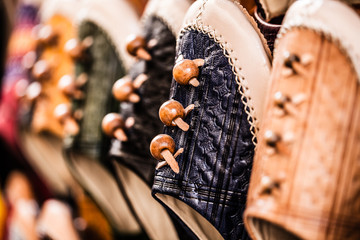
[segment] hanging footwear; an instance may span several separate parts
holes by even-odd
[[[201,239],[248,239],[242,220],[255,146],[259,122],[261,122],[264,97],[266,93],[270,74],[271,53],[255,22],[238,2],[223,0],[202,0],[194,3],[186,14],[184,24],[177,42],[176,63],[174,67],[170,99],[162,105],[159,112],[160,118],[165,125],[164,133],[155,137],[151,143],[150,150],[154,158],[160,161],[155,176],[152,195],[169,209]]]
[[[129,76],[124,77],[115,82],[112,90],[114,96],[119,102],[120,109],[119,113],[110,113],[103,119],[103,131],[113,138],[110,154],[118,180],[118,185],[128,197],[133,208],[150,239],[178,239],[177,233],[166,211],[151,195],[151,186],[153,182],[155,168],[157,161],[151,158],[148,148],[153,136],[160,133],[163,127],[162,123],[158,121],[158,107],[168,98],[172,77],[172,69],[175,57],[176,37],[179,33],[184,16],[191,3],[187,0],[150,0],[146,8],[142,20],[143,25],[142,34],[129,36],[127,50],[138,61],[131,67]],[[178,230],[180,239],[184,234],[184,230]]]
[[[21,138],[19,137],[18,126],[20,120],[19,115],[19,109],[24,88],[29,82],[29,77],[28,72],[24,67],[22,63],[25,56],[29,51],[35,51],[36,47],[36,41],[32,33],[36,24],[38,24],[38,14],[39,4],[35,1],[27,1],[29,2],[19,4],[14,17],[14,27],[9,40],[7,51],[6,70],[3,79],[3,85],[0,106],[0,148],[2,159],[0,162],[0,181],[4,182],[8,175],[13,170],[18,170],[24,172],[30,180],[33,186],[37,199],[41,202],[53,195],[48,185],[29,162],[24,155],[21,148]]]
[[[66,77],[72,78],[75,72],[73,60],[64,49],[66,42],[76,36],[76,30],[73,20],[81,6],[79,1],[53,0],[43,1],[39,15],[41,23],[34,28],[33,34],[35,35],[36,49],[27,52],[23,58],[22,65],[29,73],[31,81],[27,83],[20,98],[20,104],[19,115],[20,121],[19,125],[20,145],[29,162],[34,168],[45,180],[55,195],[67,196],[70,191],[73,195],[80,190],[78,185],[72,177],[68,170],[63,157],[62,146],[62,140],[65,130],[63,126],[57,119],[54,113],[57,106],[61,104],[69,104],[71,99],[58,88],[59,82]]]
[[[342,2],[333,0],[325,1],[297,1],[288,9],[276,42],[271,85],[267,98],[265,111],[258,139],[259,139],[249,190],[247,206],[244,216],[246,226],[253,239],[360,239],[359,189],[358,178],[360,97],[359,90],[360,63],[358,57],[360,53],[359,40],[360,18],[352,8]]]
[[[85,75],[87,80],[84,85],[73,89],[72,105],[61,105],[58,112],[59,119],[64,125],[68,125],[68,135],[65,139],[65,153],[68,166],[73,176],[98,205],[111,224],[115,235],[120,238],[143,238],[144,234],[126,199],[117,185],[107,158],[111,140],[101,132],[101,121],[107,112],[117,111],[117,105],[111,95],[111,88],[116,79],[123,77],[132,64],[133,60],[125,51],[125,39],[130,33],[139,32],[139,20],[135,11],[127,1],[112,0],[105,3],[94,0],[83,1],[83,7],[78,16],[78,37],[67,42],[65,48],[68,53],[76,62],[76,79]],[[79,125],[79,131],[72,131],[75,124]],[[84,94],[76,94],[79,90]]]

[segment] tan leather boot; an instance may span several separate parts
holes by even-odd
[[[349,6],[337,1],[300,1],[293,4],[286,15],[275,46],[275,52],[270,91],[268,96],[263,120],[258,139],[259,143],[255,159],[249,190],[247,206],[244,216],[247,228],[254,239],[360,239],[360,232],[359,161],[360,147],[360,94],[359,89],[360,64],[359,55],[360,51],[359,40],[360,18]]]

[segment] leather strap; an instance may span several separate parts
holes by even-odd
[[[265,38],[267,42],[269,48],[271,52],[273,54],[274,44],[278,31],[280,30],[281,24],[277,24],[271,23],[266,22],[261,16],[260,11],[259,13],[258,8],[256,8],[254,14],[254,18],[258,26],[258,27]]]

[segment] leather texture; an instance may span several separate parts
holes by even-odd
[[[124,102],[120,102],[120,113],[125,120],[129,117],[134,118],[135,124],[130,128],[124,129],[129,141],[123,142],[114,139],[110,153],[116,170],[117,170],[118,184],[128,196],[145,230],[151,239],[188,239],[185,231],[177,224],[172,223],[167,213],[158,202],[153,199],[150,193],[155,171],[157,160],[152,159],[149,150],[149,146],[153,136],[160,133],[163,129],[163,125],[158,118],[158,110],[162,103],[168,99],[172,76],[172,68],[174,64],[176,39],[168,25],[154,13],[151,15],[147,16],[143,22],[143,36],[147,42],[157,40],[157,44],[148,51],[152,58],[150,61],[139,60],[134,64],[130,70],[130,75],[133,81],[140,74],[146,74],[148,78],[135,93],[140,95],[140,100],[138,103]],[[160,225],[167,229],[167,233],[157,227]]]
[[[348,56],[354,64],[353,64],[358,77],[360,80],[360,45],[358,44],[360,41],[360,34],[355,34],[353,29],[360,29],[359,15],[353,7],[336,0],[332,0],[328,1],[324,0],[317,1],[307,0],[296,1],[288,10],[283,22],[283,27],[280,32],[280,34],[290,28],[297,27],[313,29],[315,31],[324,33],[339,43],[341,48],[345,50]],[[352,27],[346,27],[350,22]]]
[[[172,77],[172,67],[174,63],[176,39],[172,33],[162,21],[155,16],[148,18],[144,25],[144,36],[146,40],[156,39],[158,42],[155,47],[149,50],[152,57],[152,61],[147,61],[141,60],[134,64],[130,72],[133,80],[140,74],[144,73],[148,76],[148,80],[138,89],[138,93],[141,99],[139,103],[120,102],[120,112],[124,119],[132,116],[135,120],[135,125],[129,129],[124,129],[128,137],[128,142],[120,142],[116,140],[115,146],[112,149],[111,153],[119,163],[120,162],[135,171],[150,187],[153,181],[154,171],[157,161],[152,159],[148,147],[154,135],[158,134],[163,130],[163,125],[158,118],[158,111],[162,103],[168,100]]]
[[[355,67],[357,63],[350,56],[358,51],[341,47],[346,43],[355,43],[350,40],[360,36],[355,29],[360,20],[345,4],[337,1],[300,1],[293,4],[285,18],[284,26],[276,45],[270,91],[267,97],[264,120],[259,133],[259,142],[254,162],[249,191],[247,207],[244,215],[246,226],[254,239],[360,239],[359,184],[359,141],[360,128],[359,124],[360,110],[359,78]],[[340,27],[339,22],[333,19],[341,19],[343,26],[347,26],[348,37],[339,31],[328,34],[329,29]],[[277,93],[287,96],[285,102],[275,103]],[[276,134],[275,142],[269,136],[269,131]],[[338,39],[336,34],[342,34],[342,38]],[[308,13],[309,8],[314,12]]]
[[[107,154],[110,146],[110,141],[103,133],[101,129],[101,122],[106,113],[113,111],[117,108],[115,101],[112,97],[111,90],[113,83],[119,78],[124,75],[125,71],[118,57],[114,51],[112,43],[108,39],[108,38],[98,26],[90,22],[84,22],[79,28],[79,36],[81,40],[90,35],[94,38],[93,46],[89,49],[92,60],[87,63],[77,63],[76,68],[77,75],[85,72],[90,77],[84,88],[86,94],[84,99],[78,100],[74,99],[73,104],[73,110],[83,110],[83,117],[80,122],[80,133],[74,139],[72,149],[83,153],[95,159],[99,159]]]
[[[275,24],[266,22],[261,16],[261,14],[257,9],[254,14],[254,18],[260,31],[263,35],[267,42],[267,44],[271,52],[273,53],[275,40],[276,40],[276,37],[280,29],[281,25],[282,24]]]
[[[175,174],[168,166],[157,170],[153,187],[153,194],[155,198],[157,193],[170,195],[184,202],[193,208],[208,220],[211,224],[215,226],[225,239],[248,239],[243,223],[242,216],[245,205],[248,182],[252,165],[252,160],[254,153],[254,146],[252,142],[252,136],[247,118],[235,78],[231,67],[220,46],[206,35],[195,30],[185,32],[179,40],[178,45],[177,57],[182,56],[186,59],[193,59],[200,58],[205,60],[205,64],[200,69],[200,74],[198,78],[200,85],[196,88],[189,86],[183,86],[173,81],[170,98],[179,101],[185,107],[191,104],[195,104],[195,108],[184,120],[189,123],[190,127],[189,131],[185,132],[176,127],[165,127],[164,132],[174,138],[176,145],[176,149],[183,147],[185,151],[177,157],[180,168],[180,174]]]
[[[295,0],[259,0],[265,12],[266,16],[266,20],[269,21],[273,18],[283,15],[287,12],[286,11],[289,7],[294,1]]]
[[[114,233],[125,239],[140,238],[144,237],[140,228],[132,214],[123,195],[116,185],[116,181],[112,174],[110,164],[108,161],[108,153],[110,146],[110,139],[101,131],[101,123],[103,118],[107,112],[117,111],[117,105],[112,97],[111,91],[113,84],[116,80],[124,75],[125,71],[119,57],[116,52],[109,36],[97,25],[92,22],[84,21],[79,27],[79,37],[81,40],[89,36],[93,36],[93,44],[88,50],[90,57],[90,61],[84,62],[80,61],[76,63],[76,69],[77,75],[85,72],[88,76],[88,80],[84,87],[85,98],[78,100],[74,99],[72,102],[74,111],[80,109],[83,113],[83,118],[79,121],[80,131],[78,135],[74,136],[68,136],[64,139],[66,158],[70,171],[74,177],[99,206],[104,213],[110,224]]]
[[[266,41],[260,32],[255,21],[241,5],[236,2],[225,0],[198,0],[190,8],[187,13],[184,20],[184,26],[190,26],[213,35],[227,51],[235,70],[238,79],[241,83],[242,90],[251,116],[254,129],[254,136],[256,136],[256,130],[259,126],[258,125],[262,120],[262,114],[264,106],[265,96],[267,92],[271,66],[271,53],[266,44]]]

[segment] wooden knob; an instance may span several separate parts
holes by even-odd
[[[160,119],[165,125],[170,126],[177,126],[184,131],[186,131],[189,129],[189,125],[185,122],[184,123],[183,119],[185,116],[185,112],[184,108],[181,103],[175,100],[169,100],[162,104],[159,110],[159,115]]]
[[[151,142],[150,147],[150,151],[153,157],[158,160],[165,160],[169,165],[174,172],[179,173],[179,168],[178,164],[173,155],[175,151],[175,143],[173,139],[173,138],[168,135],[164,134],[160,134],[155,137]]]
[[[22,59],[22,65],[25,69],[29,70],[33,68],[36,61],[36,55],[35,51],[28,51],[30,52],[26,53]]]
[[[57,119],[61,122],[63,122],[67,117],[71,117],[71,109],[69,105],[64,103],[65,104],[61,104],[57,105],[54,111],[54,115],[56,119]]]
[[[275,188],[280,188],[280,183],[276,181],[273,181],[270,177],[266,176],[263,176],[261,179],[259,186],[260,194],[271,194],[272,192]]]
[[[83,50],[78,40],[74,38],[69,40],[65,43],[64,49],[66,53],[67,52],[71,57],[75,59],[79,59],[83,57]]]
[[[57,106],[56,107],[54,111],[54,115],[57,120],[64,125],[64,131],[67,133],[74,135],[78,134],[79,130],[79,127],[76,121],[72,118],[72,114],[71,107],[67,104],[63,103],[65,104],[60,104]]]
[[[285,52],[284,55],[285,59],[284,61],[284,65],[289,68],[293,68],[293,63],[296,62],[300,62],[300,59],[298,55],[287,52]]]
[[[266,144],[270,147],[276,147],[276,145],[280,140],[280,136],[275,133],[272,131],[271,130],[267,130],[264,135],[264,137]]]
[[[274,94],[274,104],[278,107],[284,110],[285,113],[288,113],[295,116],[298,115],[298,111],[295,105],[293,103],[291,98],[283,94],[283,93],[279,91]],[[299,101],[301,101],[301,99],[296,100]]]
[[[145,40],[143,37],[134,35],[132,35],[128,37],[127,42],[127,46],[126,46],[128,53],[139,58],[147,61],[151,60],[151,55],[146,51],[146,47],[147,45]]]
[[[37,40],[39,44],[49,44],[54,43],[54,42],[58,36],[58,35],[50,25],[44,25],[39,28],[37,34]]]
[[[58,83],[58,89],[64,93],[65,95],[73,97],[76,99],[80,99],[84,97],[84,95],[82,91],[80,90],[78,85],[76,81],[72,76],[68,75],[63,75],[65,76],[61,77]]]
[[[93,38],[89,36],[89,37],[84,38],[83,42],[82,40],[81,42],[74,38],[69,40],[65,43],[64,50],[73,58],[77,60],[82,60],[86,59],[86,55],[85,52],[93,43]]]
[[[284,108],[286,103],[290,100],[287,96],[286,96],[281,92],[279,91],[274,94],[274,101],[275,105],[281,108]]]
[[[38,82],[32,82],[26,89],[25,95],[27,100],[31,101],[31,102],[35,100],[40,96],[42,89],[42,87],[40,83]]]
[[[195,87],[199,86],[199,80],[198,82],[197,78],[199,74],[199,69],[198,67],[203,65],[204,63],[203,59],[198,59],[194,60],[184,59],[179,62],[174,66],[173,71],[173,76],[176,81],[180,84],[183,85],[187,85],[189,84]]]
[[[135,103],[140,101],[140,97],[136,94],[134,92],[135,89],[130,78],[124,77],[124,78],[117,80],[114,84],[112,90],[112,92],[116,100],[117,99],[119,101],[128,101],[133,102]]]
[[[33,68],[32,71],[33,76],[38,80],[42,80],[49,79],[51,75],[50,76],[51,72],[50,67],[48,63],[44,60],[40,60],[35,63]]]
[[[75,91],[76,89],[75,82],[74,78],[69,75],[65,75],[61,77],[58,83],[58,87],[64,94],[68,95],[72,95]]]
[[[105,134],[106,134],[111,137],[115,137],[117,139],[121,141],[126,141],[128,140],[126,135],[123,129],[125,128],[125,122],[121,116],[120,114],[114,113],[109,113],[103,118],[102,123],[102,128]]]

